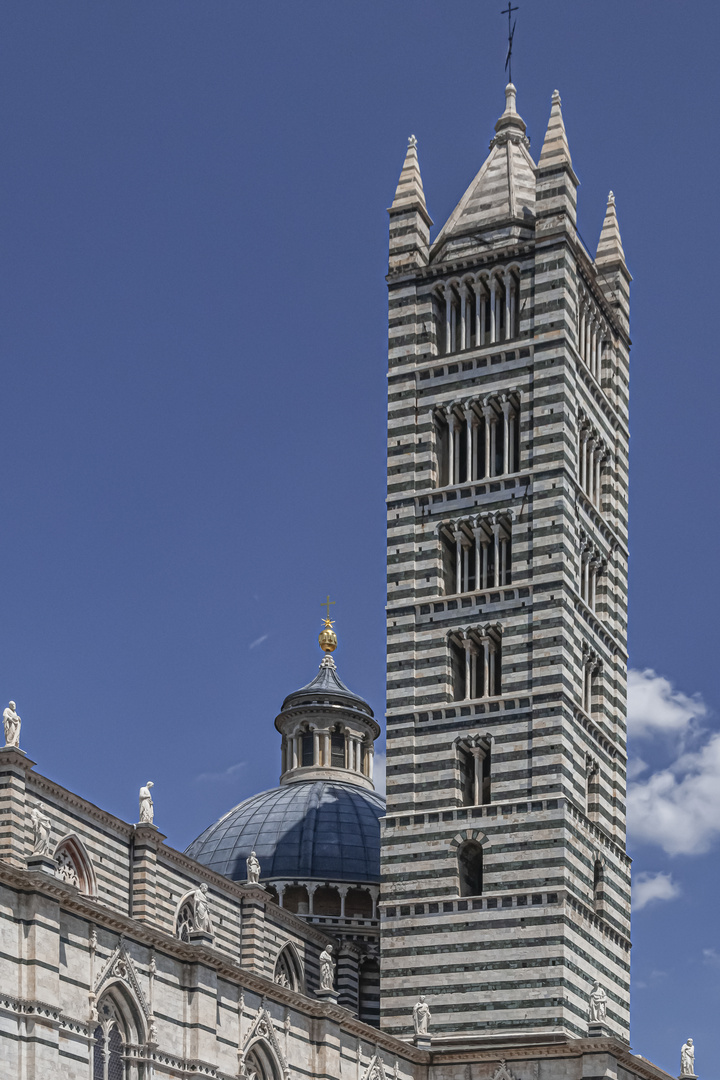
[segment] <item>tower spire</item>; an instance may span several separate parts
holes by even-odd
[[[539,231],[546,232],[569,225],[574,232],[576,224],[576,211],[578,180],[573,168],[562,112],[559,90],[553,90],[551,112],[537,168],[536,207]]]
[[[410,135],[405,158],[392,204],[388,211],[390,218],[390,243],[389,268],[391,272],[428,264],[429,230],[433,223],[427,211],[417,151],[417,140],[415,135]]]

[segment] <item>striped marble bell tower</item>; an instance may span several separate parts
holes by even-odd
[[[389,321],[387,700],[388,798],[382,845],[382,1027],[400,1035],[410,1034],[412,1004],[425,992],[431,1009],[433,1044],[457,1038],[552,1038],[588,1035],[590,993],[597,980],[607,995],[607,1031],[628,1038],[630,875],[625,845],[629,282],[612,193],[594,259],[577,233],[575,176],[557,92],[537,165],[510,84],[487,159],[432,244],[414,136],[410,142],[390,214]]]

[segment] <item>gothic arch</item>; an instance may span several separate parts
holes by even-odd
[[[81,839],[74,833],[69,833],[60,840],[56,846],[53,857],[56,865],[56,874],[67,884],[74,885],[82,894],[92,897],[97,896],[97,880],[91,860]]]
[[[250,1043],[243,1056],[243,1062],[242,1075],[249,1080],[283,1080],[283,1074],[282,1067],[269,1042],[261,1036]]]
[[[143,1009],[129,985],[119,976],[114,977],[105,984],[96,1009],[96,1025],[93,1031],[93,1080],[110,1080],[118,1075],[134,1080],[144,1080],[146,1073],[141,1049],[147,1042],[148,1032]]]
[[[296,948],[292,942],[288,942],[279,951],[276,960],[273,977],[275,983],[286,987],[296,992],[304,992],[304,973],[302,964]]]

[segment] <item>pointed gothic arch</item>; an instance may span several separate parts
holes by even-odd
[[[297,992],[304,992],[304,970],[296,948],[292,942],[288,942],[280,950],[276,959],[273,978],[275,983]]]
[[[243,1057],[243,1066],[242,1075],[249,1080],[283,1080],[283,1072],[280,1064],[269,1042],[262,1038],[258,1038],[250,1044]]]
[[[74,885],[82,894],[93,897],[97,896],[97,881],[93,866],[84,844],[77,834],[71,833],[63,837],[56,846],[53,857],[56,867],[56,875],[67,884]]]
[[[147,1073],[142,1049],[147,1042],[148,1034],[143,1008],[135,996],[131,986],[119,975],[106,982],[97,1004],[97,1024],[93,1032],[93,1080],[145,1080]]]

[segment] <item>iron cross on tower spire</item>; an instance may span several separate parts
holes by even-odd
[[[513,7],[511,1],[509,0],[508,8],[503,10],[501,14],[508,14],[508,49],[505,64],[505,69],[508,73],[508,82],[512,84],[512,78],[511,63],[513,42],[516,24],[516,20],[512,22],[512,14],[518,10],[517,6]]]

